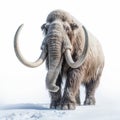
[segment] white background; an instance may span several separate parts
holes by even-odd
[[[43,23],[45,23],[46,18],[49,13],[50,12],[55,9],[62,9],[67,11],[75,17],[90,31],[99,39],[103,47],[104,52],[105,56],[105,66],[101,80],[101,83],[97,91],[96,95],[98,105],[101,101],[114,103],[120,100],[120,76],[119,78],[120,72],[119,73],[120,65],[120,53],[119,55],[120,47],[120,15],[119,13],[120,9],[120,5],[119,0],[73,0],[75,1],[69,0],[42,0],[44,1],[36,0],[1,0],[0,3],[0,104],[29,103],[44,103],[48,102],[49,96],[45,86],[45,81],[46,69],[44,64],[37,68],[32,69],[25,66],[20,63],[16,57],[14,52],[13,43],[14,35],[16,30],[20,24],[25,23],[20,35],[20,47],[23,54],[28,60],[33,61],[37,59],[40,54],[40,48],[43,38],[42,32],[40,28]]]

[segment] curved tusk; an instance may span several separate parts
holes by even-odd
[[[36,67],[40,66],[44,61],[46,59],[47,53],[44,51],[42,51],[42,52],[39,58],[37,58],[39,59],[34,62],[30,62],[25,59],[22,55],[19,48],[18,41],[18,37],[21,30],[23,26],[23,24],[21,24],[17,30],[15,34],[14,41],[14,50],[18,59],[22,62],[25,66],[33,68]]]
[[[88,48],[89,41],[88,40],[88,35],[86,30],[84,26],[82,26],[84,31],[85,37],[85,43],[83,51],[79,58],[75,63],[72,58],[70,49],[66,49],[65,52],[65,57],[67,62],[69,66],[73,68],[77,68],[81,66],[85,60],[86,56],[87,56]]]

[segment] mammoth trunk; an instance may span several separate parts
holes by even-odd
[[[60,89],[58,88],[60,87],[56,86],[56,81],[58,76],[61,69],[62,60],[61,53],[61,42],[55,39],[49,39],[48,44],[48,72],[46,78],[46,85],[49,90],[49,91],[54,92],[56,92]]]

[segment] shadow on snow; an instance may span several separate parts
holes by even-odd
[[[50,110],[49,107],[49,105],[47,104],[33,104],[28,103],[24,104],[18,104],[4,105],[0,105],[0,110],[7,110],[20,109],[28,109],[41,110]]]

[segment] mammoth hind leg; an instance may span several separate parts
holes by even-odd
[[[99,84],[100,77],[97,78],[99,79],[94,80],[90,80],[90,82],[86,84],[85,85],[86,93],[85,102],[84,100],[84,105],[95,105],[96,101],[95,100],[95,93],[96,89]]]
[[[51,101],[50,106],[51,109],[60,109],[61,95],[61,85],[62,81],[62,77],[59,73],[58,79],[57,77],[56,85],[59,86],[59,90],[56,92],[50,92]]]

